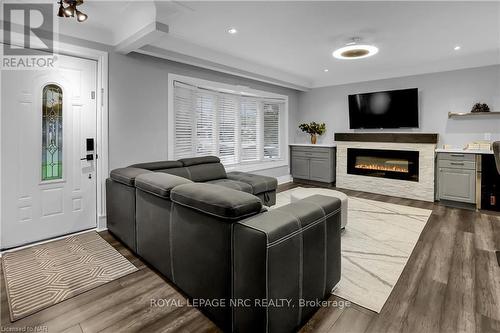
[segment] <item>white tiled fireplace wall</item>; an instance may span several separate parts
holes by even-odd
[[[372,142],[338,142],[337,147],[337,155],[336,186],[342,188],[362,191],[386,195],[433,202],[434,200],[434,189],[435,173],[434,160],[436,144],[428,144],[398,143]],[[347,171],[347,148],[376,149],[399,150],[419,151],[419,180],[418,182],[348,174]]]

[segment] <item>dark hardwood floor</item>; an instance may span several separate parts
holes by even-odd
[[[379,314],[353,304],[349,307],[321,308],[300,331],[304,332],[500,332],[500,270],[495,251],[500,250],[500,215],[493,213],[484,213],[448,207],[436,204],[347,190],[338,189],[351,196],[429,209],[433,211],[402,274],[383,308]],[[185,304],[185,297],[156,272],[150,268],[106,231],[100,235],[140,269],[136,272],[72,298],[13,323],[10,322],[3,273],[0,278],[0,309],[1,331],[13,331],[17,328],[38,327],[40,332],[101,332],[219,332],[218,328],[197,309],[185,306],[150,307],[151,299],[176,299]],[[282,191],[298,186],[309,187],[313,185],[289,183],[278,187]],[[342,300],[334,295],[329,300]]]

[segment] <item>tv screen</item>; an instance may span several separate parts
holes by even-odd
[[[418,127],[418,88],[388,91],[349,95],[348,99],[349,105],[349,117],[351,129],[388,128],[407,128]]]

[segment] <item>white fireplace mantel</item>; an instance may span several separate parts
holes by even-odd
[[[337,187],[399,197],[434,202],[434,197],[435,168],[434,164],[436,144],[432,143],[408,143],[386,142],[369,142],[341,141],[337,143],[337,154],[336,185]],[[419,151],[419,178],[418,182],[412,181],[393,179],[373,177],[361,175],[347,174],[347,148],[371,149],[402,150]]]

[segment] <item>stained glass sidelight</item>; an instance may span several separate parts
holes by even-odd
[[[63,95],[62,90],[58,85],[50,84],[43,88],[42,121],[42,181],[60,179],[62,179],[62,166],[63,130],[62,106]]]

